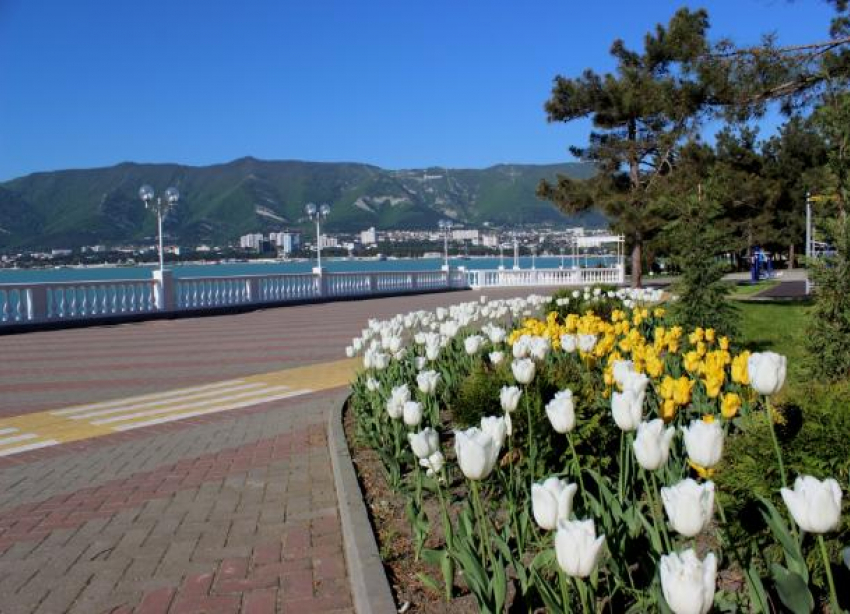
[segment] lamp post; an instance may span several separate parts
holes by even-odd
[[[499,255],[500,261],[499,265],[498,270],[504,270],[504,244],[500,240],[499,245]]]
[[[444,239],[444,261],[443,270],[449,272],[448,247],[448,239],[449,233],[453,225],[452,221],[443,219],[438,221],[438,227],[443,231]]]
[[[536,259],[537,245],[533,245],[535,246],[532,246],[532,269],[535,270],[536,268]]]
[[[321,243],[320,224],[321,220],[327,218],[331,210],[329,205],[325,204],[318,206],[313,203],[308,203],[305,207],[305,211],[310,219],[315,221],[316,225],[317,266],[314,270],[315,274],[322,275],[321,252]]]
[[[519,247],[518,238],[514,232],[513,239],[514,252],[513,267],[514,270],[520,270],[519,261]]]
[[[179,191],[174,187],[167,188],[162,196],[155,196],[153,188],[149,185],[145,184],[139,190],[139,197],[144,202],[146,209],[153,208],[157,215],[158,227],[158,249],[159,255],[160,271],[164,271],[164,263],[163,240],[162,225],[163,219],[171,207],[173,207],[179,201]]]

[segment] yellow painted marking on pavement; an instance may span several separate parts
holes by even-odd
[[[353,358],[315,364],[196,386],[33,413],[0,419],[0,457],[54,445],[93,438],[142,427],[211,413],[224,412],[276,400],[280,400],[349,385],[361,363],[361,359]]]

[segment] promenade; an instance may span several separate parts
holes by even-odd
[[[326,430],[330,410],[344,401],[357,361],[344,359],[343,349],[370,318],[478,299],[482,292],[458,292],[288,307],[232,315],[49,331],[0,338],[0,614],[22,613],[353,612]],[[533,287],[486,291],[488,297],[520,296],[534,292]]]

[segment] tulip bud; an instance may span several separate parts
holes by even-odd
[[[492,471],[495,466],[500,450],[492,436],[473,426],[465,431],[455,431],[455,449],[457,460],[461,470],[468,479],[475,480],[485,479]]]
[[[582,521],[559,520],[555,540],[556,558],[561,569],[570,576],[584,578],[589,576],[595,568],[600,557],[605,539],[604,535],[596,536],[594,521],[590,519]]]
[[[783,386],[786,374],[786,357],[773,352],[765,352],[763,353],[753,353],[748,360],[748,370],[751,387],[758,393],[764,395],[772,395],[779,391]]]
[[[638,425],[636,438],[633,443],[633,448],[637,461],[644,469],[652,471],[656,470],[668,462],[670,442],[675,434],[675,427],[668,427],[665,431],[663,419],[656,419],[649,422],[644,422]]]
[[[354,357],[356,353],[353,346],[347,346],[345,349],[345,354],[347,358],[352,358]]]
[[[581,352],[586,354],[592,352],[596,344],[597,340],[597,336],[588,334],[579,334],[577,343],[578,348]]]
[[[689,426],[682,428],[684,435],[684,441],[689,460],[704,468],[714,467],[720,460],[722,455],[724,439],[723,431],[719,422],[699,420],[693,420]]]
[[[564,351],[568,353],[572,353],[576,351],[577,345],[577,336],[570,334],[561,335],[560,340],[561,346]]]
[[[641,422],[644,400],[644,395],[635,393],[633,390],[628,389],[621,393],[613,392],[611,400],[612,412],[615,421],[618,427],[624,431],[635,431]]]
[[[504,417],[488,416],[486,417],[482,417],[480,424],[481,430],[492,437],[497,447],[501,448],[504,444],[507,433],[507,427]]]
[[[700,484],[690,478],[683,480],[671,487],[660,488],[663,504],[671,525],[675,531],[687,537],[694,537],[706,527],[712,517],[714,504],[714,484],[710,481]]]
[[[415,456],[420,459],[426,458],[430,456],[439,449],[439,434],[432,428],[428,427],[417,433],[408,433],[408,439]]]
[[[503,361],[504,357],[504,353],[500,351],[493,351],[495,352],[490,352],[488,356],[490,361],[494,366],[499,365]]]
[[[421,371],[417,376],[417,384],[420,391],[424,394],[430,395],[434,393],[438,384],[441,375],[437,372],[432,370],[427,371]]]
[[[523,335],[513,343],[512,354],[516,359],[524,358],[528,356],[530,352],[530,335]]]
[[[464,344],[465,350],[468,355],[476,355],[483,345],[484,341],[483,337],[479,335],[473,335],[468,337],[464,340]]]
[[[533,484],[531,491],[533,516],[538,525],[545,530],[556,530],[559,520],[567,520],[572,510],[573,498],[577,490],[577,484],[569,484],[566,480],[550,477],[543,482]]]
[[[804,531],[811,533],[820,534],[836,530],[840,522],[842,491],[836,480],[829,478],[821,481],[811,476],[798,476],[795,481],[793,490],[786,488],[781,489],[782,498],[798,526]]]
[[[417,426],[422,422],[423,413],[422,404],[415,401],[406,401],[403,406],[403,418],[405,425],[413,427]]]
[[[659,566],[663,596],[671,610],[676,614],[707,614],[713,605],[716,579],[716,560],[714,554],[710,552],[702,562],[697,557],[693,549],[688,549],[680,554],[672,553],[661,557]]]
[[[438,450],[428,457],[419,459],[420,466],[427,469],[426,475],[431,476],[440,472],[444,464],[445,460],[444,455]]]
[[[503,386],[500,392],[500,402],[502,409],[506,412],[511,412],[515,411],[522,393],[519,387],[515,386]]]
[[[566,389],[555,394],[554,398],[546,405],[545,410],[548,418],[554,430],[562,435],[572,430],[575,426],[575,414],[572,390]]]
[[[371,377],[366,379],[366,386],[368,390],[372,392],[376,391],[381,387],[378,381]]]
[[[532,360],[525,358],[513,360],[511,367],[514,377],[520,384],[529,384],[534,379],[535,373],[535,364]]]
[[[529,353],[532,358],[539,361],[545,360],[545,358],[550,348],[550,344],[548,339],[544,337],[532,337],[529,347]]]

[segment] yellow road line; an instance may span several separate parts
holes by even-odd
[[[0,419],[0,457],[53,445],[83,440],[165,422],[230,410],[348,385],[352,379],[360,363],[359,359],[344,359],[196,386],[33,413]]]

